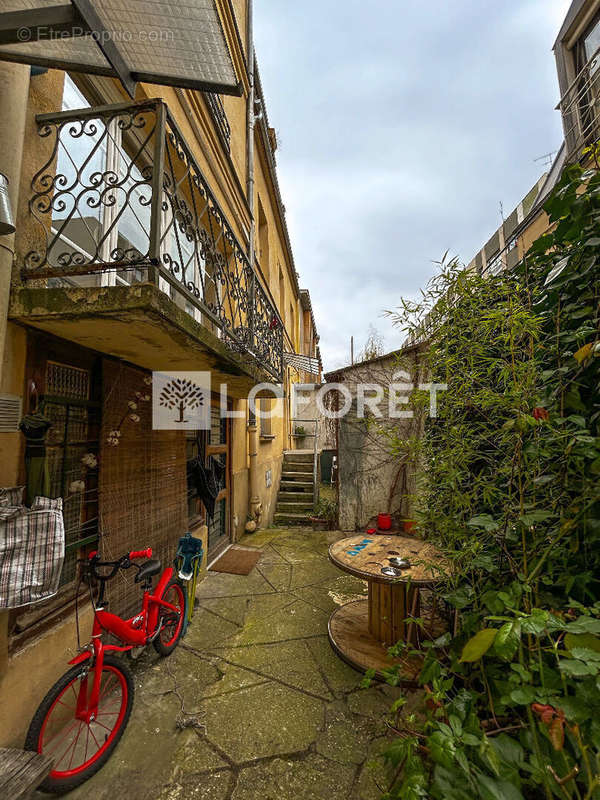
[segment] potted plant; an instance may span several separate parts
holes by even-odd
[[[315,508],[314,516],[310,517],[313,526],[313,530],[334,530],[337,524],[338,508],[336,501],[328,499],[320,499]]]
[[[306,431],[304,427],[304,426],[299,425],[295,427],[295,429],[294,436],[298,438],[304,438],[306,435]]]

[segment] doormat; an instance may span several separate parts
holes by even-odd
[[[262,551],[258,550],[245,549],[232,546],[211,566],[209,571],[242,575],[248,575],[254,567],[262,554]]]

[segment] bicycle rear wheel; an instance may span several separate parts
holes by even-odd
[[[186,593],[177,579],[173,578],[167,585],[161,597],[166,602],[175,607],[176,611],[161,608],[158,621],[161,631],[153,642],[156,651],[163,657],[168,656],[176,647],[183,632],[187,608]]]
[[[87,676],[83,676],[82,665],[75,666],[62,676],[49,691],[33,717],[26,739],[25,748],[51,756],[54,760],[53,770],[41,786],[43,790],[55,793],[63,793],[69,791],[87,780],[100,769],[109,758],[121,737],[129,720],[134,696],[134,683],[129,669],[118,659],[110,655],[105,655],[103,663],[97,718],[89,723],[79,719],[75,715],[78,700],[82,701],[90,698],[95,674],[95,666],[90,668]]]

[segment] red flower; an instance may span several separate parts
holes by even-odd
[[[270,322],[269,326],[270,330],[274,330],[278,328],[279,322],[276,316],[273,316]]]
[[[549,418],[549,414],[548,410],[542,407],[536,407],[533,411],[533,416],[536,420],[540,420],[547,421]]]

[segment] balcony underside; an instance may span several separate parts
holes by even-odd
[[[251,354],[241,355],[235,352],[205,326],[199,323],[153,284],[142,283],[129,286],[40,288],[18,287],[13,289],[9,314],[11,320],[40,330],[150,370],[159,371],[211,371],[213,391],[219,391],[219,383],[227,383],[228,395],[237,398],[247,397],[249,389],[257,382],[273,380],[258,366]]]

